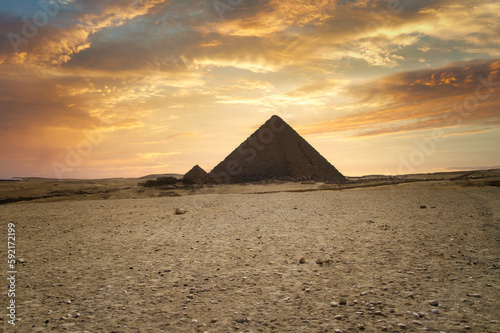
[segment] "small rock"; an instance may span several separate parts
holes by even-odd
[[[412,322],[414,325],[421,325],[423,324],[419,321],[416,321],[416,320]]]
[[[433,309],[432,308],[431,313],[435,314],[439,314],[441,312],[437,309]]]
[[[250,321],[250,320],[251,319],[242,317],[237,319],[236,318],[236,322],[240,323],[241,324],[246,323]]]
[[[300,264],[304,264],[306,262],[305,258],[301,257],[303,258],[300,258],[299,263]]]
[[[439,302],[436,300],[431,300],[430,302],[429,300],[429,305],[434,306],[439,306]]]
[[[336,315],[334,318],[334,319],[339,320],[343,319],[343,316],[341,315]]]
[[[22,263],[20,264],[26,263],[26,260],[24,258],[20,258],[16,260],[17,262],[18,263]]]
[[[426,205],[422,205],[421,204],[420,209],[426,209],[427,208]]]
[[[420,315],[418,313],[410,311],[407,311],[407,313],[414,316],[418,318],[420,318]]]
[[[339,301],[339,304],[342,305],[347,305],[347,300],[343,298],[342,297]]]
[[[70,300],[65,301],[66,304],[70,304],[73,302]]]
[[[468,293],[467,295],[468,297],[481,298],[481,295],[479,294]]]
[[[339,329],[335,329],[335,331],[333,332],[338,333],[343,333],[343,331]]]
[[[331,308],[332,307],[334,307],[338,306],[338,303],[334,301],[330,303]]]
[[[316,260],[316,264],[322,265],[324,262],[321,258],[319,258]]]
[[[215,323],[219,320],[217,318],[213,318],[211,321],[211,323]]]
[[[406,329],[406,325],[402,323],[398,323],[398,327],[401,329]]]
[[[366,327],[362,324],[358,324],[357,326],[359,330],[364,330],[365,328]]]
[[[181,215],[186,213],[187,211],[184,209],[180,208],[176,208],[175,210],[175,214],[177,215]]]

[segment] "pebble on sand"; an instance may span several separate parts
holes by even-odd
[[[304,264],[306,262],[305,258],[301,257],[303,258],[300,258],[299,263],[300,264]]]
[[[176,208],[175,210],[175,214],[177,215],[181,215],[186,213],[187,211],[184,209],[180,208]]]
[[[429,305],[434,306],[439,306],[439,302],[436,300],[430,300],[429,303]]]

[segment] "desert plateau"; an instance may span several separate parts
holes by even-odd
[[[176,185],[164,189],[138,186],[139,179],[91,180],[55,180],[33,179],[22,182],[1,182],[0,215],[5,235],[8,223],[15,224],[16,246],[16,332],[412,332],[499,332],[500,191],[496,185],[498,170],[476,172],[404,176],[390,181],[374,176],[339,185],[310,182],[260,182],[245,184],[207,185]],[[2,331],[14,331],[6,316],[1,316]],[[7,303],[7,294],[2,292],[2,305]]]

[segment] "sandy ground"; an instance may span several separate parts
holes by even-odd
[[[500,332],[500,326],[500,189],[496,187],[464,187],[431,182],[353,190],[255,194],[233,194],[210,188],[204,189],[206,194],[138,199],[70,201],[41,203],[29,202],[0,205],[0,215],[4,254],[8,221],[16,224],[17,257],[25,261],[18,264],[16,295],[17,313],[16,332],[322,332],[381,332]],[[6,333],[14,330],[2,314],[0,325]],[[0,299],[4,312],[8,293],[2,292]],[[186,214],[174,215],[175,207],[188,210]],[[2,278],[8,269],[2,264]],[[319,258],[325,263],[317,264]]]

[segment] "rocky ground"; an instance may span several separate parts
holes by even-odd
[[[5,236],[8,222],[16,224],[17,270],[16,302],[18,319],[15,332],[354,332],[358,331],[375,332],[500,332],[500,302],[500,191],[498,187],[460,187],[434,182],[337,191],[294,192],[258,194],[232,194],[212,189],[212,194],[137,199],[15,203],[0,206],[0,218]],[[6,333],[14,331],[3,314],[0,325]],[[7,293],[1,293],[0,304],[7,304]],[[174,214],[177,207],[188,211],[183,214]],[[4,263],[2,273],[8,271]]]

